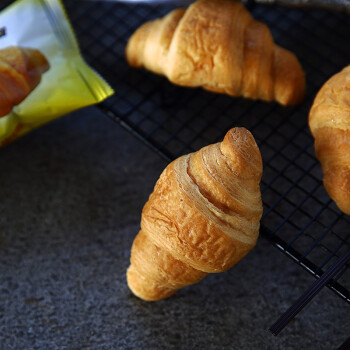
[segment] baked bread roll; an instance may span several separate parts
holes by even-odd
[[[341,211],[350,215],[350,66],[348,66],[332,77],[325,83],[316,96],[309,114],[309,125],[311,132],[315,139],[315,148],[316,156],[321,163],[323,175],[323,183],[329,195],[335,202]]]
[[[133,243],[131,251],[131,264],[127,271],[127,281],[130,288],[135,295],[144,300],[153,301],[171,296],[178,289],[198,282],[209,273],[221,272],[230,268],[245,256],[255,245],[258,237],[262,208],[261,194],[259,185],[262,173],[262,161],[260,152],[251,133],[244,128],[233,128],[226,135],[223,142],[210,145],[194,153],[182,156],[168,165],[159,178],[152,193],[142,211],[141,228]]]
[[[207,90],[225,94],[269,101],[275,100],[283,105],[295,105],[303,100],[305,88],[305,80],[304,73],[298,60],[294,54],[275,44],[268,28],[265,24],[255,21],[241,3],[229,0],[198,0],[186,9],[176,9],[164,17],[143,24],[130,38],[126,48],[126,59],[132,67],[144,67],[153,72],[164,75],[174,84],[190,87],[202,87]]]
[[[43,54],[39,51],[34,49],[15,47],[9,47],[0,50],[0,117],[9,114],[14,106],[17,105],[25,99],[35,88],[39,83],[41,79],[41,75],[49,69],[49,63]]]

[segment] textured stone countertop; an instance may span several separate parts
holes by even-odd
[[[266,330],[278,317],[312,282],[313,278],[264,239],[260,239],[256,248],[232,270],[221,274],[211,275],[198,284],[181,290],[168,300],[152,303],[143,302],[132,295],[127,287],[125,273],[129,263],[130,247],[139,227],[141,209],[166,163],[127,132],[104,116],[95,108],[89,108],[64,117],[33,132],[0,150],[0,349],[221,349],[299,349],[337,349],[349,335],[349,305],[328,289],[323,290],[277,338]]]

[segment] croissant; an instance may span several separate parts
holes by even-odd
[[[316,96],[309,113],[309,126],[312,134],[315,140],[315,150],[316,156],[321,163],[323,175],[323,183],[328,194],[335,202],[341,211],[350,215],[350,64],[340,72],[331,77],[322,87]]]
[[[298,60],[294,54],[275,44],[267,26],[253,19],[249,13],[241,3],[229,0],[198,0],[186,9],[176,9],[164,17],[146,23],[136,30],[129,40],[126,49],[126,59],[132,67],[144,67],[151,71],[165,76],[175,84],[191,87],[202,87],[207,90],[225,94],[269,101],[275,100],[283,105],[293,105],[299,103],[303,99],[305,90],[305,78],[304,73]]]
[[[46,58],[40,51],[33,49],[17,47],[9,47],[0,50],[0,117],[8,114],[12,111],[13,107],[23,101],[35,88],[39,83],[41,79],[41,75],[49,69],[49,64]]]
[[[196,152],[180,157],[167,166],[156,183],[154,190],[142,211],[141,228],[133,243],[131,251],[131,264],[127,271],[127,282],[132,292],[141,299],[149,301],[162,299],[171,296],[178,289],[198,282],[209,273],[221,272],[230,268],[240,260],[255,246],[258,236],[262,207],[261,194],[259,185],[262,173],[262,161],[260,152],[251,133],[246,128],[234,128],[227,132],[223,141],[203,148]]]

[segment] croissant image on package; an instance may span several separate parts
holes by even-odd
[[[275,44],[269,29],[265,24],[254,20],[250,14],[240,2],[231,0],[198,0],[186,9],[182,8],[174,10],[164,17],[146,23],[137,29],[128,42],[126,49],[126,59],[131,67],[144,67],[151,71],[165,76],[174,84],[190,87],[202,87],[207,90],[232,96],[240,96],[268,101],[276,101],[283,105],[294,105],[300,103],[304,97],[305,87],[305,76],[302,68],[296,56],[291,52]]]
[[[127,271],[127,282],[132,292],[142,300],[153,301],[169,297],[179,289],[198,282],[209,273],[222,272],[229,269],[244,257],[255,245],[258,238],[262,207],[260,184],[262,173],[262,161],[259,149],[251,133],[246,128],[234,128],[228,131],[222,142],[210,145],[195,152],[176,159],[166,167],[157,182],[153,191],[143,209],[141,220],[141,229],[134,240],[131,250],[131,263]]]
[[[45,56],[38,50],[34,49],[17,47],[13,46],[14,47],[8,47],[0,50],[0,117],[4,116],[10,113],[14,107],[20,103],[34,90],[41,80],[41,76],[49,69],[49,64]]]
[[[341,211],[350,216],[350,65],[331,77],[322,87],[316,96],[309,114],[309,126],[312,134],[315,140],[314,144],[316,156],[321,163],[323,175],[323,183],[328,194],[335,202]]]

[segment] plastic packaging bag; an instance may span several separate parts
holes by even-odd
[[[17,53],[18,49],[24,52],[36,50],[36,55],[42,55],[41,61],[47,59],[47,65],[40,70],[40,75],[32,85],[33,89],[24,97],[19,98],[10,113],[0,118],[0,145],[3,145],[43,124],[80,108],[100,102],[113,93],[112,88],[95,72],[86,64],[81,55],[73,30],[65,13],[63,6],[59,0],[17,0],[0,13],[0,50],[7,61],[2,62],[0,53],[0,76],[5,78],[0,80],[0,112],[2,105],[8,103],[8,96],[14,91],[24,91],[17,87],[13,89],[13,85],[24,85],[23,81],[33,78],[32,71],[23,78],[13,68],[20,70],[19,66],[38,64],[39,58],[33,58],[31,62],[25,55],[21,54],[14,60],[18,63],[12,64],[6,56],[8,51]],[[6,79],[10,79],[17,82],[9,84]]]

